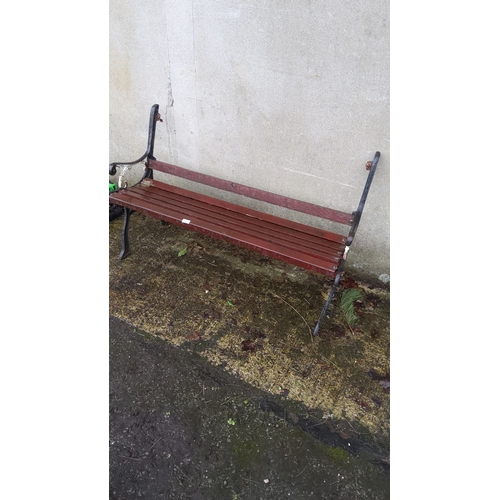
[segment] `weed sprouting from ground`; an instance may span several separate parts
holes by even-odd
[[[340,299],[340,306],[342,311],[349,326],[351,327],[357,322],[358,318],[356,314],[355,308],[354,304],[359,300],[363,299],[363,293],[358,289],[347,289],[342,292]]]

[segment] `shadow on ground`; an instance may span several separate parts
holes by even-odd
[[[311,331],[330,287],[331,280],[191,232],[134,213],[130,230],[133,255],[119,262],[121,219],[110,223],[110,498],[234,499],[314,498],[389,499],[389,293],[382,285],[344,276],[344,287],[356,287],[364,294],[357,306],[358,323],[349,326],[335,302],[318,338],[311,338]]]

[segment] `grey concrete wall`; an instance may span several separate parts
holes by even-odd
[[[351,212],[356,209],[367,175],[364,165],[379,149],[381,158],[348,263],[351,269],[374,276],[389,273],[389,0],[264,0],[243,2],[234,0],[110,0],[110,162],[137,159],[145,151],[149,113],[152,104],[158,103],[163,120],[158,127],[155,154],[158,159],[295,198]],[[325,223],[298,213],[285,214],[281,209],[249,201],[247,205],[327,228]],[[130,179],[140,176],[138,167]],[[230,200],[228,193],[217,193]]]

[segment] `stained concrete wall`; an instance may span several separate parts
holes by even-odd
[[[364,165],[379,149],[381,158],[348,262],[350,268],[376,277],[389,271],[389,0],[264,0],[243,2],[232,0],[110,0],[110,161],[131,161],[145,152],[150,107],[159,103],[163,122],[158,122],[155,156],[164,161],[280,194],[350,212],[356,209],[367,175]],[[325,228],[328,224],[311,217],[249,200],[244,204]],[[130,180],[139,179],[140,168],[136,168]],[[223,192],[216,195],[232,200],[231,195]],[[193,185],[201,191],[210,192],[198,185]]]

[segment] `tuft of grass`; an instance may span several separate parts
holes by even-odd
[[[349,326],[353,326],[357,322],[358,318],[356,314],[354,305],[356,301],[363,299],[363,293],[358,289],[347,289],[342,292],[340,299],[340,307],[344,314],[346,320]]]

